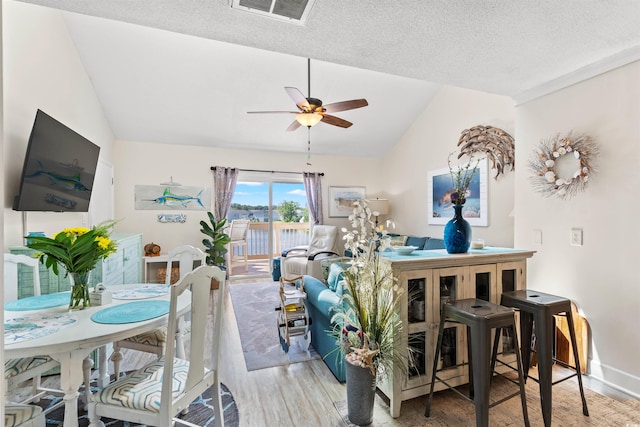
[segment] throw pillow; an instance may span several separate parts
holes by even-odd
[[[408,236],[404,235],[399,235],[401,236],[391,236],[390,239],[390,245],[393,246],[405,246],[406,241]]]
[[[335,263],[330,266],[327,281],[327,285],[330,290],[335,291],[337,287],[339,282],[343,279],[343,275],[345,266],[345,264],[341,263]]]
[[[343,297],[342,296],[344,292],[345,281],[340,279],[336,287],[335,292],[336,296],[341,297]]]
[[[324,259],[320,260],[324,284],[328,284],[328,280],[329,270],[331,265],[337,262],[344,262],[349,260],[349,258],[345,257],[332,257]]]

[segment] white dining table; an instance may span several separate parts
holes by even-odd
[[[64,393],[64,427],[78,427],[78,403],[79,389],[83,382],[83,362],[94,349],[101,348],[98,384],[100,388],[109,382],[105,345],[155,329],[167,323],[168,314],[147,320],[132,323],[112,324],[95,323],[91,318],[93,314],[108,307],[133,302],[131,299],[113,299],[110,304],[90,307],[85,309],[71,311],[77,318],[76,322],[46,336],[8,344],[5,341],[4,352],[5,359],[47,355],[60,363],[60,388]],[[4,313],[5,322],[10,319],[35,313],[64,313],[69,311],[68,305],[44,309],[27,311],[10,311],[5,308]],[[186,292],[178,299],[178,314],[185,314],[190,309],[190,293]],[[132,284],[119,286],[110,286],[108,291],[113,292],[134,287],[149,286],[146,284]],[[170,293],[163,295],[144,300],[170,300]]]

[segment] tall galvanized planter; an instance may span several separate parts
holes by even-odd
[[[361,367],[353,364],[345,359],[348,417],[350,422],[359,426],[364,426],[372,423],[376,388],[376,378],[370,369]]]

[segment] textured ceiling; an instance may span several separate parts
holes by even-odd
[[[423,110],[441,83],[517,98],[522,94],[613,57],[623,57],[626,62],[640,59],[640,2],[633,0],[524,0],[446,1],[406,0],[364,2],[360,1],[318,0],[303,27],[229,8],[227,0],[192,0],[184,3],[173,0],[33,0],[26,2],[79,13],[64,14],[68,27],[118,139],[305,152],[307,137],[305,128],[286,134],[291,117],[284,115],[246,115],[247,110],[289,110],[294,106],[282,87],[295,86],[307,95],[306,57],[312,58],[311,94],[327,103],[365,97],[371,106],[335,114],[355,124],[346,130],[321,123],[310,130],[313,152],[349,155],[384,155]]]

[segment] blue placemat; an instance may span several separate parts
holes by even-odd
[[[425,258],[442,257],[447,255],[446,253],[442,253],[429,250],[414,250],[411,254],[407,255],[401,255],[395,252],[391,251],[382,253],[382,256],[391,259],[414,259]]]
[[[5,304],[4,309],[10,311],[23,311],[44,309],[66,305],[70,304],[70,292],[64,292],[60,293],[47,294],[15,300]]]
[[[168,313],[170,305],[168,301],[157,301],[138,301],[111,306],[94,313],[91,318],[95,323],[110,324],[122,324],[138,322],[147,320],[162,316]]]

